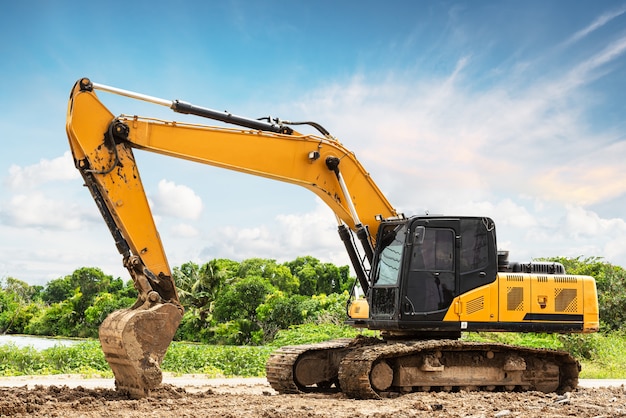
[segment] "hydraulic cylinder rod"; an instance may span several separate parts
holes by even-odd
[[[175,112],[183,114],[190,114],[244,127],[264,131],[286,134],[291,134],[294,130],[280,124],[275,124],[235,115],[228,112],[224,112],[198,106],[178,100],[172,101],[126,90],[97,83],[91,83],[94,89],[144,101],[159,105],[168,107]]]

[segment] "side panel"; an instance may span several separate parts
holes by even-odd
[[[462,328],[465,328],[465,323],[472,322],[493,322],[498,321],[499,316],[498,309],[498,281],[470,291],[463,294],[453,303],[454,311],[454,315],[460,318]],[[446,317],[446,320],[453,316],[451,311]]]
[[[497,282],[499,283],[498,299],[499,303],[498,317],[500,322],[523,322],[527,313],[531,311],[531,281],[529,275],[519,274],[505,274],[499,273]]]
[[[582,280],[575,276],[560,276],[537,276],[532,278],[533,284],[530,307],[530,311],[524,319],[532,321],[544,321],[583,322],[583,293]]]
[[[499,273],[497,279],[494,283],[474,289],[459,296],[453,303],[453,309],[445,316],[444,321],[453,321],[460,315],[461,329],[475,331],[555,332],[595,332],[599,329],[598,308],[595,282],[592,277],[582,276],[550,275],[536,275],[517,273]]]

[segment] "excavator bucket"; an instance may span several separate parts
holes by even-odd
[[[99,330],[99,337],[105,357],[115,376],[115,384],[118,391],[127,391],[132,398],[142,398],[148,396],[151,390],[159,386],[162,380],[161,363],[169,345],[172,340],[182,318],[182,313],[178,306],[172,303],[157,303],[150,306],[143,305],[136,308],[124,309],[113,312],[103,322]]]

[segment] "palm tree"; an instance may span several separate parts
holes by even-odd
[[[199,266],[192,262],[185,263],[179,268],[174,268],[173,274],[181,301],[184,306],[197,309],[200,319],[205,320],[213,310],[213,303],[218,296],[224,285],[232,280],[237,269],[238,263],[228,260],[214,259],[203,265]]]

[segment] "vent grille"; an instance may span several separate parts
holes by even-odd
[[[466,307],[466,314],[472,314],[484,309],[484,296],[481,296],[477,298],[469,301],[468,300]]]
[[[577,283],[578,281],[579,280],[575,277],[563,276],[556,276],[554,279],[555,283]]]
[[[565,274],[565,270],[564,266],[560,263],[550,262],[533,262],[528,265],[524,265],[526,272],[531,273],[540,273],[553,275],[556,274]]]
[[[523,292],[523,287],[507,287],[507,309],[510,311],[521,311],[524,309]]]
[[[560,312],[577,312],[577,289],[561,289],[557,288],[555,291],[555,311]]]
[[[515,275],[507,274],[506,277],[507,281],[519,282],[523,282],[524,278],[522,275]]]

